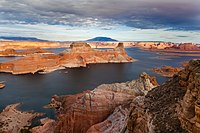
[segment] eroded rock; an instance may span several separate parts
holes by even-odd
[[[199,102],[200,95],[199,97],[200,69],[200,60],[191,60],[184,70],[180,71],[178,74],[173,76],[173,78],[164,84],[149,91],[147,95],[143,97],[143,103],[135,103],[130,115],[126,132],[145,133],[157,133],[180,132],[182,133],[187,132],[196,133],[200,132],[199,119]]]
[[[71,49],[70,51],[66,51],[56,55],[47,55],[35,54],[18,59],[13,61],[2,63],[0,63],[0,72],[6,72],[14,74],[21,74],[41,72],[46,72],[46,73],[65,68],[82,67],[86,67],[87,64],[104,63],[118,63],[133,62],[134,60],[126,54],[126,53],[123,47],[121,46],[113,50],[97,50],[93,49],[86,43],[81,42],[79,43],[72,43],[71,45]]]
[[[74,133],[80,132],[78,133],[93,132],[119,132],[123,130],[126,126],[126,125],[130,111],[132,100],[138,96],[144,95],[155,86],[148,77],[151,77],[144,73],[143,73],[138,80],[135,80],[123,83],[105,84],[99,86],[91,91],[87,91],[75,95],[59,96],[54,96],[49,106],[55,108],[57,113],[56,112],[57,119],[56,117],[56,122],[55,133],[61,133],[65,132]]]
[[[28,112],[23,112],[18,110],[17,108],[20,104],[18,103],[16,104],[8,105],[0,114],[0,132],[3,133],[18,133],[23,129],[27,129],[25,128],[31,125],[31,120],[36,117],[44,115],[40,113]]]
[[[175,68],[171,66],[163,66],[160,68],[153,68],[153,71],[158,74],[166,77],[173,77],[173,75],[178,73],[180,71],[184,69],[182,68]]]

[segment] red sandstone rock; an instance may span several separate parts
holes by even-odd
[[[79,94],[74,95],[60,96],[55,96],[53,97],[49,106],[55,108],[57,113],[56,112],[57,119],[56,117],[56,122],[55,133],[61,133],[65,132],[72,133],[85,133],[86,131],[91,132],[120,132],[126,125],[127,118],[130,111],[131,101],[136,97],[141,95],[145,95],[151,88],[155,87],[151,82],[147,75],[148,74],[143,73],[139,79],[124,83],[106,84],[101,85],[91,91],[87,91]]]
[[[2,51],[8,49],[23,50],[29,49],[42,48],[65,48],[69,47],[70,43],[71,42],[55,42],[45,41],[47,42],[43,41],[41,42],[33,41],[0,41],[0,50]]]
[[[177,51],[183,52],[186,51],[200,51],[200,47],[197,45],[190,43],[181,43],[183,44],[175,45],[171,47],[166,48],[166,50]]]
[[[47,55],[35,54],[18,59],[13,61],[2,63],[0,63],[0,72],[8,72],[14,74],[18,74],[35,73],[39,71],[48,72],[49,72],[67,67],[71,68],[72,67],[84,67],[88,64],[103,63],[118,63],[133,62],[134,60],[126,54],[126,52],[122,46],[116,47],[115,49],[111,50],[97,50],[93,49],[86,43],[81,42],[79,43],[75,43],[71,44],[71,50],[69,51],[65,51],[57,55]]]
[[[22,51],[19,52],[13,49],[7,49],[3,51],[0,51],[0,56],[25,56],[33,54],[55,54],[53,52],[45,50],[43,50],[39,48],[34,48],[36,49],[30,49]]]
[[[0,89],[3,89],[5,86],[4,81],[2,82],[0,82]]]
[[[169,77],[173,77],[174,74],[176,74],[184,68],[174,68],[171,66],[163,66],[160,68],[153,68],[153,70],[154,72],[163,76]]]
[[[40,120],[42,125],[40,126],[35,127],[31,129],[31,132],[34,133],[54,133],[55,127],[55,120],[49,119],[50,118],[45,118]]]
[[[129,133],[147,133],[151,132],[152,133],[157,132],[161,133],[166,132],[166,133],[170,132],[179,133],[200,133],[200,106],[199,102],[200,96],[200,60],[191,60],[189,64],[169,81],[149,91],[147,95],[140,98],[144,99],[139,102],[135,102],[129,117],[128,124],[126,132]]]
[[[21,129],[22,131],[26,126],[30,126],[31,122],[32,119],[38,116],[44,115],[40,113],[26,112],[22,112],[17,109],[17,108],[20,104],[18,102],[17,104],[13,104],[6,107],[3,111],[3,112],[0,113],[0,133],[19,133]]]

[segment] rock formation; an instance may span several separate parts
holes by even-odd
[[[137,42],[135,45],[135,46],[143,49],[158,50],[162,50],[169,47],[172,47],[174,44],[166,42]]]
[[[58,42],[42,41],[0,41],[0,51],[3,51],[7,49],[23,50],[28,49],[43,48],[64,48],[69,47],[70,43],[68,42],[62,42],[64,43]]]
[[[24,57],[13,61],[2,63],[0,63],[0,72],[8,72],[14,74],[18,74],[35,73],[39,71],[46,72],[50,72],[55,70],[62,69],[66,67],[70,68],[75,67],[84,67],[88,64],[99,63],[118,63],[133,62],[134,60],[126,54],[126,52],[122,46],[121,45],[112,50],[96,50],[91,48],[88,44],[83,42],[78,42],[80,43],[72,43],[70,47],[71,47],[71,51],[65,51],[57,55],[47,55],[35,54]]]
[[[118,44],[118,42],[103,42],[99,41],[101,42],[88,42],[89,45],[93,48],[115,48]],[[123,42],[124,47],[127,48],[131,48],[135,46],[135,42]]]
[[[163,66],[160,68],[153,68],[153,70],[154,72],[163,76],[169,77],[173,77],[173,75],[177,73],[183,69],[184,68],[175,68],[171,66]]]
[[[56,116],[57,116],[56,120],[55,133],[61,133],[65,132],[72,133],[82,133],[89,132],[87,133],[96,132],[119,132],[123,130],[126,126],[126,124],[130,110],[131,105],[131,101],[138,96],[141,96],[147,94],[147,92],[157,85],[154,78],[152,78],[145,73],[143,73],[138,80],[135,80],[123,83],[105,84],[99,86],[90,92],[89,90],[79,94],[74,95],[58,96],[53,96],[51,102],[48,107],[52,107],[56,109]]]
[[[3,89],[5,86],[4,82],[0,82],[0,89]]]
[[[47,118],[42,118],[44,119],[40,119],[41,126],[38,126],[31,129],[31,133],[54,133],[55,127],[55,120],[54,120]]]
[[[171,47],[165,48],[168,50],[180,51],[184,52],[185,51],[200,51],[200,47],[197,45],[190,43],[182,43],[178,45],[175,45]]]
[[[45,50],[38,48],[34,48],[36,49],[32,49],[24,50],[19,52],[13,49],[7,49],[3,51],[0,51],[0,56],[25,56],[33,54],[55,54],[53,52],[46,50]]]
[[[199,94],[200,88],[200,60],[192,60],[185,69],[181,71],[177,74],[173,76],[174,77],[164,84],[149,91],[147,95],[140,97],[140,102],[136,101],[129,116],[128,124],[126,132],[129,133],[155,133],[153,132],[160,133],[176,132],[183,133],[187,132],[196,133],[200,132],[199,104],[200,92]]]
[[[18,110],[17,109],[18,105],[19,107],[19,103],[15,104],[13,104],[6,107],[3,111],[3,112],[0,113],[0,132],[3,133],[18,133],[22,130],[26,128],[28,126],[30,126],[31,122],[32,119],[38,116],[39,116],[43,115],[40,113],[26,112],[22,112]]]

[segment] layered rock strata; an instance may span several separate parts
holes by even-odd
[[[191,60],[184,70],[181,71],[177,74],[173,76],[174,77],[164,84],[149,91],[146,96],[142,96],[140,102],[135,102],[135,103],[129,116],[128,124],[126,132],[129,133],[159,133],[177,132],[182,133],[188,132],[195,133],[200,133],[199,102],[200,97],[199,93],[200,87],[199,89],[200,83],[200,60]]]
[[[56,120],[55,133],[61,133],[65,132],[72,133],[78,133],[76,132],[82,133],[89,132],[87,133],[96,132],[119,132],[125,129],[129,114],[132,100],[138,96],[144,95],[150,90],[157,85],[154,79],[149,76],[144,72],[139,79],[123,83],[108,84],[104,84],[99,86],[91,91],[86,91],[82,93],[74,95],[60,96],[54,96],[51,101],[48,107],[52,107],[56,109],[56,116],[57,116]]]
[[[89,44],[82,42],[78,42],[80,43],[72,43],[70,47],[71,47],[71,51],[65,51],[59,54],[55,55],[47,55],[35,54],[24,57],[13,61],[2,63],[0,63],[0,72],[6,72],[14,74],[18,74],[35,73],[39,71],[44,72],[49,72],[65,68],[82,67],[86,67],[87,64],[98,63],[120,63],[133,62],[134,60],[130,57],[127,54],[123,47],[123,45],[121,42],[115,49],[111,50],[96,50],[91,48]]]

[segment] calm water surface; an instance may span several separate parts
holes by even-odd
[[[136,79],[140,73],[144,72],[144,71],[153,76],[156,76],[159,83],[162,83],[168,79],[153,73],[152,68],[155,67],[159,67],[163,65],[170,65],[175,67],[180,66],[179,62],[187,61],[197,57],[172,57],[165,59],[158,58],[158,54],[145,51],[145,52],[141,51],[136,48],[129,48],[131,49],[126,49],[127,53],[135,59],[139,60],[133,63],[117,64],[97,64],[89,65],[85,68],[80,68],[60,70],[44,75],[40,74],[15,75],[3,73],[0,73],[0,81],[6,81],[6,87],[0,91],[0,111],[4,108],[9,104],[17,103],[18,102],[22,103],[21,110],[33,110],[46,113],[48,117],[54,118],[54,111],[49,109],[44,109],[43,106],[48,104],[54,94],[61,95],[80,93],[85,90],[92,89],[101,84],[106,83],[122,82],[130,80]],[[15,57],[1,57],[0,62],[16,59]],[[49,49],[53,51],[53,52],[58,53],[65,49],[60,49]],[[166,57],[165,55],[161,57]]]

